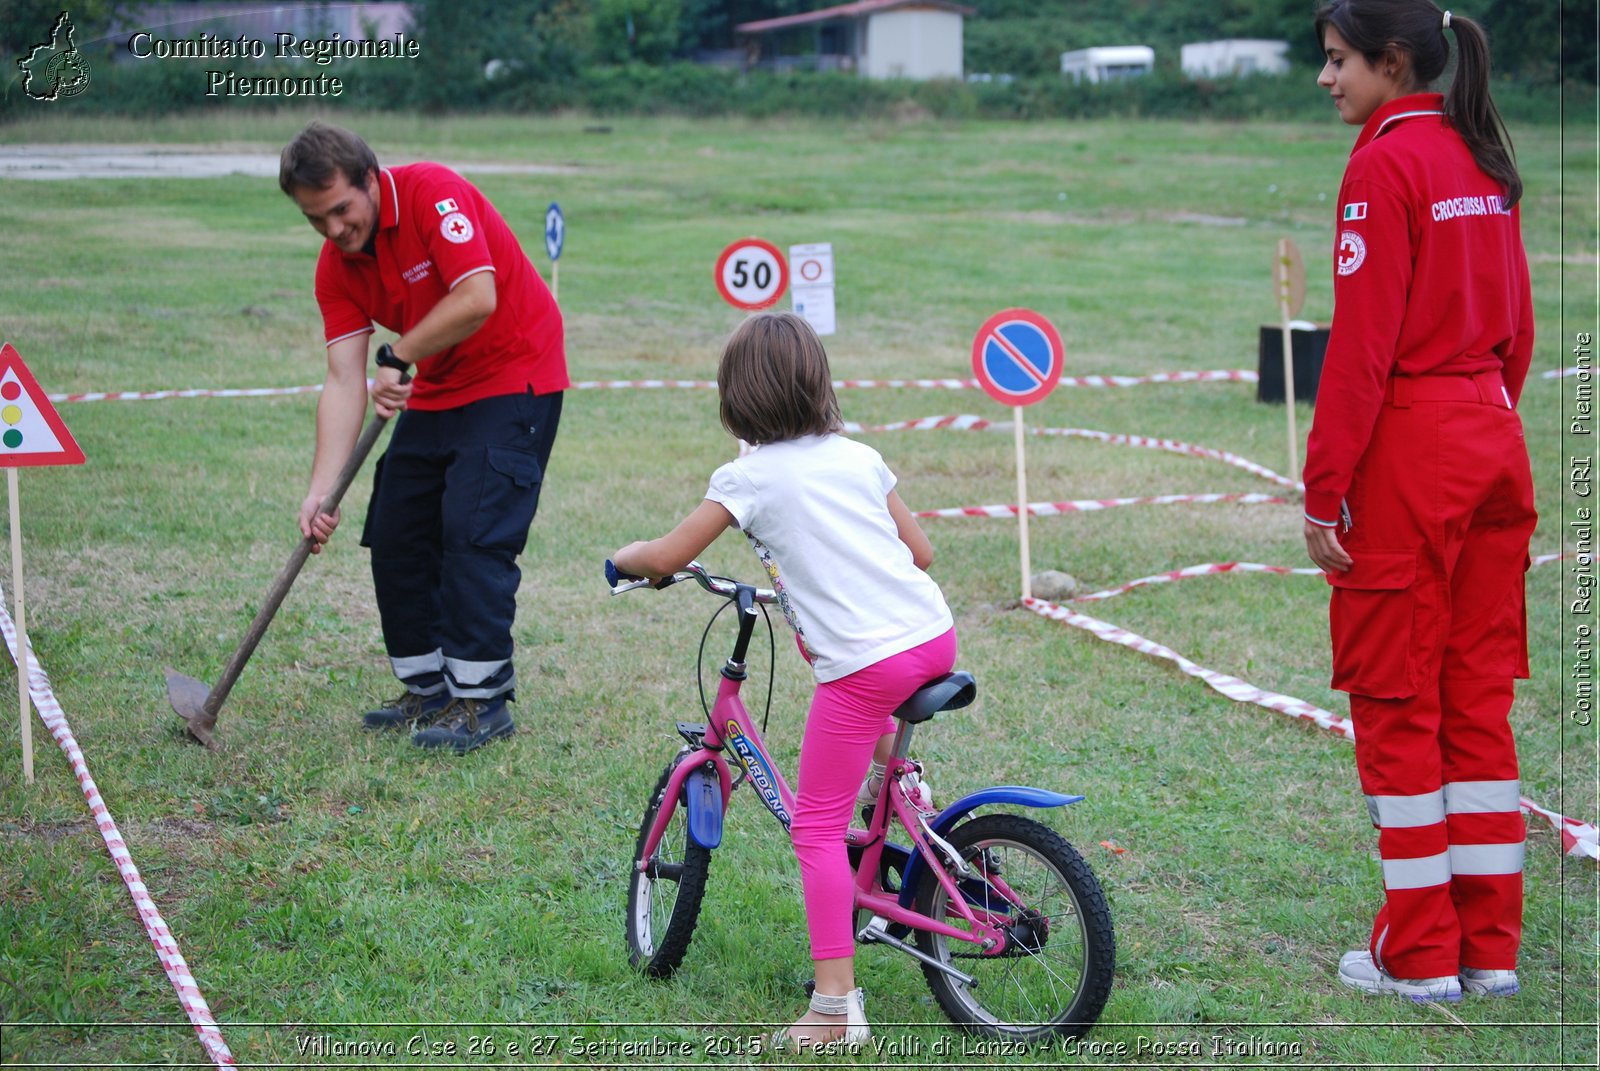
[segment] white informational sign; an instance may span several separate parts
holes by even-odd
[[[792,310],[809,322],[819,336],[833,335],[836,329],[833,252],[831,243],[814,243],[790,246],[789,252]]]
[[[807,321],[819,336],[828,336],[836,333],[836,321],[834,291],[833,286],[802,287],[794,285],[791,289],[792,310]]]

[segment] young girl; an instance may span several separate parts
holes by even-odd
[[[793,314],[758,314],[739,326],[724,349],[717,374],[723,427],[754,446],[750,453],[715,470],[705,500],[666,536],[622,547],[612,557],[619,571],[658,578],[684,567],[730,526],[744,530],[757,552],[818,681],[804,731],[791,836],[801,870],[816,982],[810,1010],[776,1040],[804,1047],[838,1041],[859,1044],[869,1035],[853,973],[853,879],[843,839],[870,760],[886,761],[895,725],[889,714],[922,684],[953,669],[956,644],[952,616],[936,583],[924,573],[933,556],[931,545],[894,489],[896,479],[875,450],[840,436],[841,421],[825,350],[808,323]]]
[[[1481,28],[1424,0],[1337,0],[1321,9],[1314,24],[1328,61],[1319,78],[1345,122],[1361,128],[1339,193],[1335,258],[1335,313],[1305,465],[1305,537],[1309,555],[1332,583],[1333,686],[1349,692],[1361,784],[1378,833],[1385,894],[1367,948],[1343,956],[1338,978],[1355,989],[1428,1001],[1516,993],[1522,910],[1523,826],[1514,739],[1508,721],[1514,678],[1528,676],[1523,577],[1535,516],[1528,451],[1515,407],[1529,367],[1533,341],[1531,293],[1517,206],[1523,188],[1488,88],[1489,51]],[[1458,67],[1447,97],[1423,91],[1446,67],[1453,36]]]

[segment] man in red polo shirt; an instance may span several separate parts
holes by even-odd
[[[405,690],[393,704],[363,716],[367,729],[417,729],[413,743],[465,752],[515,730],[506,703],[515,697],[511,629],[520,574],[515,560],[525,547],[568,384],[562,318],[554,300],[502,217],[476,188],[448,168],[426,162],[381,169],[367,143],[349,131],[313,122],[282,151],[279,184],[324,239],[314,286],[326,329],[328,370],[317,412],[316,447],[309,490],[298,515],[301,531],[321,545],[339,524],[339,514],[321,514],[318,507],[351,452],[366,412],[368,348],[377,325],[399,336],[378,348],[370,394],[380,415],[400,414],[377,472],[361,544],[368,546],[387,653]]]

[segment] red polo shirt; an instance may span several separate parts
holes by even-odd
[[[374,323],[403,336],[460,281],[483,270],[494,272],[497,295],[496,311],[467,340],[418,362],[409,407],[419,411],[449,410],[484,398],[527,391],[542,394],[568,389],[562,317],[554,299],[498,211],[472,184],[444,166],[424,162],[379,170],[379,224],[375,234],[375,255],[342,253],[332,242],[325,242],[317,267],[315,289],[329,343],[374,330]]]
[[[1534,328],[1529,273],[1521,238],[1519,210],[1503,208],[1504,189],[1478,167],[1466,145],[1444,116],[1441,95],[1420,93],[1391,101],[1372,114],[1355,143],[1339,194],[1334,263],[1335,316],[1319,384],[1304,473],[1306,515],[1321,522],[1336,522],[1355,467],[1367,448],[1390,376],[1466,375],[1499,368],[1513,406],[1519,397],[1531,361]]]

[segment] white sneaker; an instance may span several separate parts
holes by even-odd
[[[1460,970],[1459,981],[1464,992],[1477,996],[1509,996],[1517,994],[1521,988],[1515,970],[1464,968]]]
[[[1347,952],[1341,959],[1338,974],[1340,982],[1352,988],[1371,994],[1395,994],[1416,1002],[1430,1002],[1435,1001],[1456,1002],[1462,1000],[1462,980],[1455,975],[1420,979],[1400,979],[1391,976],[1377,967],[1368,950]]]

